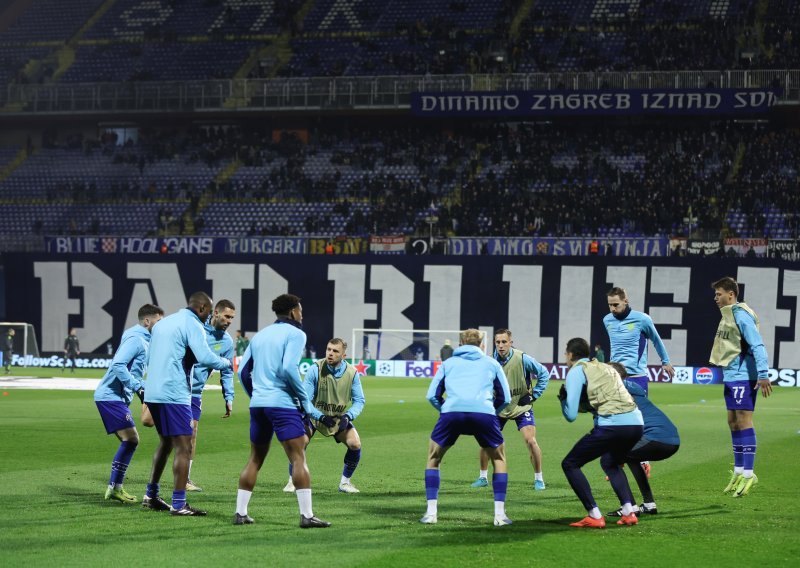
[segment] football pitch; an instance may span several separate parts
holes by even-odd
[[[348,568],[358,566],[618,566],[741,566],[751,563],[767,566],[796,566],[800,548],[796,474],[800,459],[800,389],[776,388],[770,400],[759,399],[755,416],[758,445],[756,469],[760,482],[748,496],[738,499],[722,494],[733,459],[720,386],[652,385],[651,398],[679,426],[682,449],[668,461],[653,463],[652,484],[660,514],[643,517],[637,527],[617,527],[611,518],[606,530],[576,529],[567,525],[585,514],[561,472],[560,461],[575,441],[592,427],[588,414],[569,425],[562,417],[556,395],[560,383],[554,381],[535,406],[538,439],[544,453],[545,492],[532,490],[532,470],[523,441],[511,424],[504,429],[509,463],[508,513],[514,525],[494,528],[491,488],[470,489],[478,470],[477,447],[473,439],[462,438],[443,460],[438,525],[425,526],[417,522],[425,511],[424,472],[428,439],[438,414],[425,400],[427,379],[363,379],[367,404],[356,424],[363,442],[363,459],[352,480],[362,493],[350,495],[337,492],[345,448],[331,440],[315,436],[308,451],[315,514],[334,524],[327,530],[300,530],[296,496],[281,492],[287,478],[287,461],[275,440],[248,509],[257,522],[248,526],[232,526],[238,476],[249,454],[247,397],[239,388],[232,418],[221,420],[224,408],[220,391],[206,392],[192,479],[205,491],[188,495],[190,504],[208,510],[208,517],[176,517],[102,500],[117,440],[106,435],[89,391],[1,389],[0,417],[0,566],[108,566],[113,564],[155,566],[304,566]],[[142,497],[157,439],[154,430],[139,427],[142,440],[129,469],[125,487],[132,494]],[[597,462],[584,468],[603,513],[619,506]],[[169,467],[162,481],[162,494],[169,502],[173,479]],[[131,409],[138,425],[140,406],[137,399]],[[101,372],[85,371],[81,375],[99,377]]]

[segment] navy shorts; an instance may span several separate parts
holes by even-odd
[[[135,424],[132,418],[129,407],[124,403],[120,401],[96,401],[96,405],[101,416],[101,418],[108,434],[112,434],[118,431],[130,428],[135,428]]]
[[[530,426],[536,426],[535,419],[532,409],[527,411],[513,419],[517,425],[517,429],[520,430],[525,427]],[[503,430],[505,425],[510,419],[503,418],[499,418],[500,422],[500,429]]]
[[[313,420],[305,417],[303,421],[306,427],[308,436],[312,437],[318,430]],[[344,443],[337,437],[340,432],[337,432],[330,436],[336,441],[337,444]],[[344,431],[345,433],[350,430],[355,428],[351,421],[347,426]]]
[[[274,433],[280,442],[305,436],[306,432],[302,414],[299,410],[292,408],[260,407],[250,407],[250,441],[256,445],[265,445],[270,442]]]
[[[608,453],[606,461],[609,465],[620,465],[625,462],[628,454],[641,438],[643,433],[643,426],[635,425],[625,426],[595,426],[590,433],[580,438],[562,461],[562,468],[566,471],[570,469],[581,468],[586,464]]]
[[[499,418],[495,415],[471,412],[447,412],[440,415],[431,435],[431,440],[443,447],[453,446],[460,435],[468,435],[473,436],[481,447],[497,448],[504,443],[501,431]]]
[[[759,389],[757,389],[757,381],[748,381],[740,381],[724,382],[724,396],[727,410],[739,410],[754,411],[755,406]]]
[[[193,395],[191,398],[191,403],[192,417],[194,421],[199,421],[201,416],[202,410],[202,396],[197,396]]]
[[[630,377],[630,376],[625,379],[632,382],[636,384],[643,389],[646,395],[648,394],[649,390],[649,380],[647,376],[640,376]]]
[[[190,436],[193,434],[191,405],[187,404],[185,405],[169,403],[165,403],[147,402],[156,430],[162,437],[183,436]]]

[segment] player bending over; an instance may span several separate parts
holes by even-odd
[[[359,493],[358,489],[352,484],[351,479],[361,459],[361,443],[359,435],[353,423],[363,410],[365,401],[360,379],[354,366],[344,360],[348,343],[339,338],[333,338],[328,343],[326,349],[326,358],[318,360],[309,369],[304,378],[305,389],[313,405],[329,418],[329,424],[307,419],[309,441],[318,430],[325,437],[333,437],[337,444],[344,443],[347,449],[344,458],[344,465],[338,491],[345,493]],[[292,479],[292,464],[289,463],[289,480],[283,490],[292,493],[295,489]]]
[[[499,363],[482,352],[483,333],[476,329],[468,329],[460,333],[460,345],[451,357],[442,363],[432,381],[427,393],[427,399],[441,413],[430,438],[425,479],[427,510],[420,522],[424,524],[433,524],[437,522],[441,462],[445,454],[455,443],[460,435],[474,436],[481,448],[485,449],[493,464],[494,526],[508,525],[513,522],[506,516],[505,503],[508,481],[504,442],[497,413],[503,410],[509,403],[511,396],[507,380]]]

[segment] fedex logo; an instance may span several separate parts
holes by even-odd
[[[442,361],[407,361],[405,364],[405,376],[410,377],[423,377],[432,378],[436,373]]]

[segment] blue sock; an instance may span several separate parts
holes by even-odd
[[[745,470],[753,470],[757,446],[755,430],[752,428],[740,431],[740,439],[742,454],[742,462]]]
[[[506,497],[508,480],[508,473],[493,473],[492,484],[494,495],[494,500],[504,502]]]
[[[293,472],[293,465],[290,461],[288,465],[288,470],[289,476],[291,479]]]
[[[180,491],[174,490],[172,496],[172,505],[173,509],[179,509],[183,507],[186,503],[186,491]]]
[[[127,441],[122,441],[116,453],[112,462],[111,473],[109,481],[109,485],[122,485],[124,480],[127,469],[137,448],[137,444]]]
[[[154,498],[158,496],[160,488],[158,483],[148,483],[146,490],[146,497]]]
[[[440,473],[438,469],[425,469],[425,478],[426,498],[427,500],[438,499],[438,495],[440,484]]]
[[[742,431],[731,431],[733,449],[734,457],[734,467],[739,468],[744,466],[744,460],[742,450]]]
[[[344,460],[344,466],[342,475],[347,478],[351,478],[354,472],[358,465],[361,458],[361,448],[354,450],[348,449],[345,455]]]

